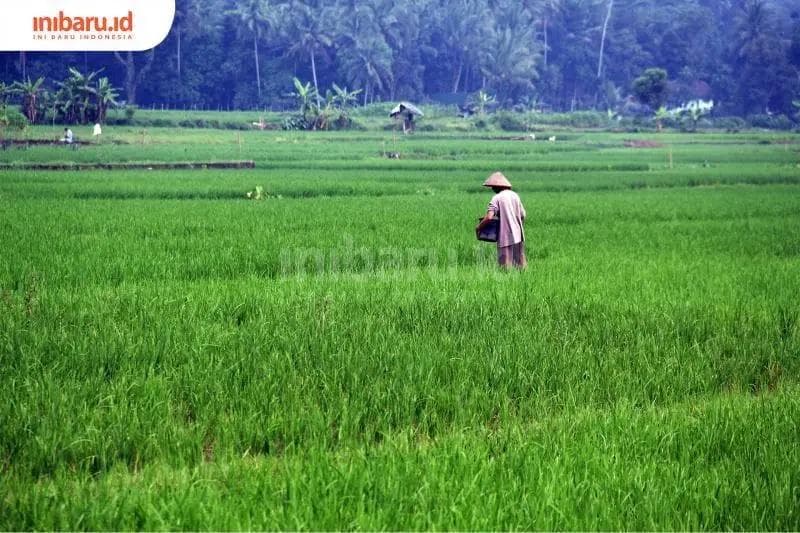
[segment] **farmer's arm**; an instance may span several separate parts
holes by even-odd
[[[486,225],[488,225],[494,218],[494,211],[491,209],[489,209],[484,217],[478,224],[475,229],[477,235]]]

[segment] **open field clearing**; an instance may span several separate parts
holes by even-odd
[[[566,132],[555,143],[497,138],[486,134],[298,133],[120,129],[109,127],[103,144],[72,150],[53,145],[0,151],[0,165],[39,162],[160,162],[254,160],[254,170],[168,170],[58,171],[0,169],[0,529],[555,529],[689,529],[798,530],[800,518],[800,136],[753,132],[738,134],[622,134]],[[473,228],[491,196],[480,184],[494,169],[505,172],[525,202],[528,270],[498,273],[492,245],[474,241]],[[650,147],[625,147],[632,140],[654,142]],[[31,136],[44,137],[50,129],[34,128]],[[259,187],[262,200],[246,199]]]

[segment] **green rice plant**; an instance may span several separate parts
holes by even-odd
[[[240,142],[201,130],[149,130],[144,137],[134,129],[108,133],[120,142],[67,151],[57,146],[0,152],[2,162],[178,161],[255,158],[256,169],[36,171],[0,168],[0,529],[701,529],[798,530],[800,378],[800,174],[795,147],[767,134],[660,134],[661,145],[629,148],[626,140],[649,140],[646,135],[576,133],[555,143],[481,136],[419,135],[395,141],[400,161],[381,156],[382,143],[394,143],[380,132],[330,133],[243,132]],[[484,213],[492,192],[480,186],[489,171],[504,170],[526,204],[527,271],[498,272],[493,245],[474,241],[474,219]],[[671,146],[674,166],[664,164]]]

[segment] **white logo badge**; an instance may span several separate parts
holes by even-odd
[[[151,49],[165,39],[172,25],[175,11],[175,0],[28,0],[19,3],[3,1],[0,7],[0,51],[139,51]]]

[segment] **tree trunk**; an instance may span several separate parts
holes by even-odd
[[[179,82],[181,78],[181,29],[179,26],[177,29],[177,71]]]
[[[544,48],[544,53],[543,57],[544,67],[546,68],[548,64],[548,35],[547,31],[548,25],[548,19],[546,14],[543,20],[543,26]]]
[[[25,114],[31,124],[35,124],[37,116],[36,107],[36,98],[35,94],[32,94],[25,96],[24,101]]]
[[[136,93],[137,89],[136,76],[136,70],[133,58],[131,52],[127,52],[127,58],[123,63],[125,66],[125,81],[124,81],[126,93],[126,97],[128,104],[132,105],[136,104]]]
[[[258,41],[257,39],[257,35],[254,35],[254,49],[255,67],[257,83],[257,91],[259,103],[260,106],[262,96],[261,89],[260,71],[259,62],[258,49],[257,45]]]
[[[140,68],[136,65],[134,53],[130,51],[126,52],[125,58],[119,52],[115,51],[114,55],[119,62],[125,67],[125,85],[127,104],[132,105],[136,103],[136,92],[139,84],[152,66],[154,59],[155,49],[151,49],[146,56],[145,63]]]
[[[597,74],[597,78],[600,78],[602,73],[605,40],[606,38],[608,25],[612,14],[614,0],[609,0],[607,13],[604,22],[602,31],[600,47],[598,65]]]
[[[321,106],[321,102],[319,90],[318,85],[316,69],[315,60],[315,56],[313,47],[310,52],[312,70],[312,74],[316,95],[317,105],[319,109]]]
[[[459,61],[459,65],[454,78],[453,87],[453,93],[457,93],[459,87],[463,69],[463,59]]]

